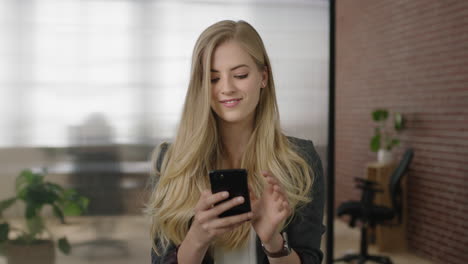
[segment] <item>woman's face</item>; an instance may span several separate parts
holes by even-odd
[[[253,120],[256,107],[259,101],[260,92],[261,88],[266,86],[267,78],[267,74],[266,70],[260,71],[251,56],[235,41],[228,41],[218,46],[214,51],[211,64],[211,86],[212,91],[211,102],[211,106],[219,118],[223,121],[231,123],[236,123]]]

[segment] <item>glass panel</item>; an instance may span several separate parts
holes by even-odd
[[[0,201],[14,194],[15,178],[23,168],[48,168],[47,179],[67,187],[72,187],[91,198],[90,210],[86,216],[69,218],[69,225],[61,225],[55,220],[47,218],[47,224],[56,237],[67,235],[74,250],[70,256],[57,253],[57,263],[149,263],[150,243],[148,237],[149,225],[141,210],[148,193],[144,190],[150,165],[148,159],[153,147],[163,140],[171,140],[174,135],[180,116],[189,79],[191,54],[197,37],[208,26],[222,19],[246,20],[258,30],[264,41],[272,63],[282,123],[285,132],[289,135],[313,140],[326,168],[328,89],[328,1],[284,0],[229,1],[225,0],[194,1],[73,0],[0,0],[0,168]],[[24,208],[19,206],[5,211],[5,217],[20,226]],[[0,264],[6,259],[0,254]]]

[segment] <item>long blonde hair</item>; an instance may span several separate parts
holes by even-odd
[[[155,171],[156,182],[146,209],[152,221],[150,234],[155,252],[161,254],[160,250],[166,250],[171,243],[178,245],[183,241],[189,229],[195,206],[202,190],[210,188],[208,172],[216,168],[222,153],[221,139],[217,130],[217,117],[210,107],[211,93],[210,70],[213,51],[221,44],[229,40],[236,40],[253,59],[259,68],[268,70],[268,81],[260,96],[256,110],[254,128],[241,161],[241,166],[249,171],[249,183],[257,195],[261,194],[265,183],[260,171],[269,170],[276,176],[287,194],[292,209],[311,201],[309,195],[312,183],[311,170],[306,162],[296,151],[287,138],[281,131],[271,64],[260,36],[253,27],[244,21],[225,21],[216,23],[205,30],[197,40],[193,53],[190,80],[181,119],[175,139],[164,156],[160,170]],[[215,242],[216,246],[232,249],[244,244],[248,238],[250,223],[246,223],[230,232],[226,233]],[[160,147],[154,153],[152,163],[156,164],[159,157]]]

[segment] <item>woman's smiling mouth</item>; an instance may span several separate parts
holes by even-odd
[[[233,99],[223,100],[219,102],[221,103],[226,107],[230,107],[228,108],[234,107],[239,104],[242,99],[243,98],[234,98],[236,99]]]

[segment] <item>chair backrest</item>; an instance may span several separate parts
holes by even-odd
[[[394,171],[390,178],[389,187],[389,192],[392,203],[393,208],[398,216],[400,223],[402,214],[401,212],[402,208],[401,193],[401,180],[407,171],[410,164],[414,155],[414,151],[410,148],[405,151],[405,152],[398,166]]]

